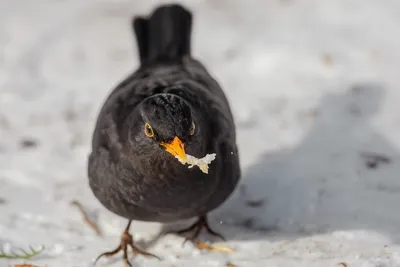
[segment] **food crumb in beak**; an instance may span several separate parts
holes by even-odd
[[[216,158],[216,154],[214,153],[210,154],[207,154],[205,157],[201,158],[197,158],[188,154],[186,154],[186,160],[182,160],[179,156],[176,156],[176,157],[180,163],[185,164],[189,164],[188,168],[193,168],[193,166],[198,166],[200,170],[204,173],[208,174],[209,167],[208,165]]]

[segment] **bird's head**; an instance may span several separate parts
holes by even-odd
[[[177,95],[164,93],[155,95],[144,100],[140,105],[138,110],[140,119],[135,121],[130,130],[130,135],[132,141],[139,142],[139,146],[144,146],[151,149],[163,149],[175,157],[179,157],[182,161],[186,161],[186,145],[190,143],[195,139],[200,142],[202,136],[198,135],[199,129],[195,115],[188,104],[184,99]]]

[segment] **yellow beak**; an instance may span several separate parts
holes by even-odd
[[[183,160],[185,163],[187,159],[186,154],[184,149],[184,145],[182,141],[181,141],[176,135],[173,140],[169,143],[167,143],[161,142],[160,144],[165,147],[167,152],[171,153],[173,156],[177,156],[182,160]]]

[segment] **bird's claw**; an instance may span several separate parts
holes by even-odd
[[[134,253],[134,254],[138,254],[142,255],[146,257],[153,257],[159,259],[157,260],[162,260],[157,256],[139,248],[134,244],[133,239],[131,234],[130,234],[127,230],[123,232],[120,245],[115,249],[111,251],[107,252],[105,252],[99,255],[94,262],[95,265],[99,259],[104,256],[106,257],[110,257],[116,254],[122,250],[123,252],[123,257],[124,265],[127,267],[132,267],[132,266],[128,259],[128,247],[130,247]]]
[[[208,223],[207,220],[206,216],[202,216],[193,224],[187,228],[177,231],[172,231],[165,233],[168,234],[176,234],[181,235],[186,233],[193,232],[191,236],[186,238],[182,244],[183,247],[188,241],[189,241],[195,244],[196,244],[196,241],[198,238],[202,229],[205,229],[209,234],[217,237],[223,240],[223,242],[227,240],[220,234],[211,229],[211,228]],[[204,246],[202,246],[202,250],[203,249],[207,248]],[[198,243],[199,243],[206,244],[199,241]],[[197,245],[196,246],[199,248]]]

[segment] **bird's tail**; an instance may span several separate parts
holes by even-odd
[[[163,62],[180,61],[184,56],[189,55],[190,57],[191,43],[192,14],[182,6],[175,4],[170,5],[164,5],[159,7],[147,18],[139,17],[135,17],[132,22],[136,38],[141,65],[152,63]]]

